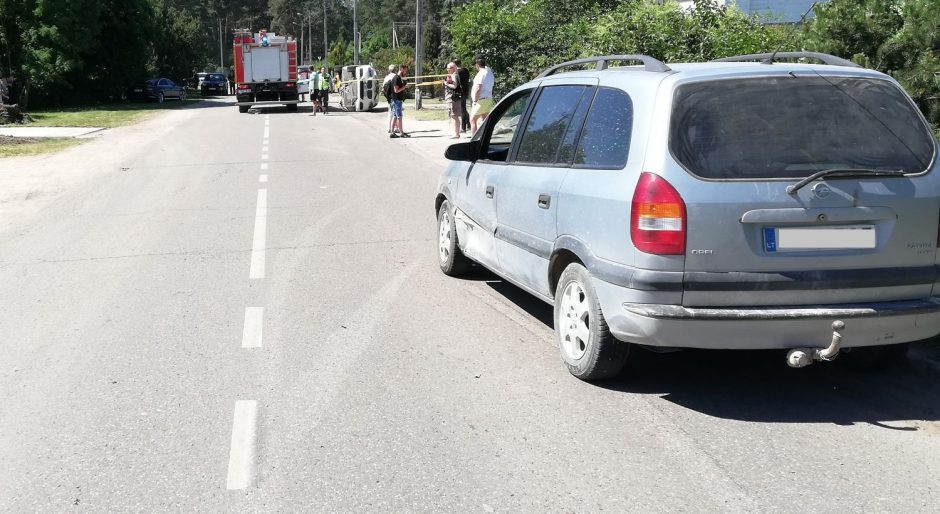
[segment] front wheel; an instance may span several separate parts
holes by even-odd
[[[572,375],[583,380],[599,380],[614,377],[621,371],[628,357],[629,345],[616,339],[611,335],[592,284],[590,275],[586,268],[579,263],[571,263],[563,272],[556,289],[554,303],[554,319],[556,340],[560,349],[562,359]]]
[[[185,101],[187,96],[185,91],[182,91],[179,96],[179,100],[182,102],[183,101]]]
[[[157,103],[160,104],[164,103],[164,94],[161,92],[157,94]]]
[[[250,106],[238,106],[238,109],[240,113],[247,113],[249,110]]]
[[[456,230],[452,210],[448,201],[445,200],[440,207],[438,212],[439,242],[439,263],[441,271],[446,275],[454,277],[464,274],[471,267],[471,262],[461,251],[458,244]]]

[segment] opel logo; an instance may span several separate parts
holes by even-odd
[[[818,183],[813,186],[812,191],[817,198],[824,199],[828,197],[833,192],[828,185],[824,183]]]

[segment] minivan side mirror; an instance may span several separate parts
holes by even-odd
[[[474,162],[479,158],[480,148],[480,140],[473,140],[465,143],[457,143],[449,146],[445,152],[445,158],[454,161],[461,161]]]

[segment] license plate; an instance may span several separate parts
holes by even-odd
[[[876,231],[874,225],[850,225],[834,227],[812,227],[764,228],[764,243],[765,251],[770,252],[828,250],[874,249],[876,245]]]
[[[140,89],[133,89],[135,90],[133,91],[138,93],[143,91]]]

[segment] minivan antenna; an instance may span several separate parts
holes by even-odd
[[[815,0],[806,11],[801,15],[800,20],[798,24],[794,24],[790,31],[787,35],[788,40],[792,35],[796,28],[796,27],[801,26],[805,23],[805,18],[814,8],[819,2]],[[785,41],[781,41],[781,42],[768,59],[764,60],[762,64],[773,64],[775,56],[780,52],[781,48]]]

